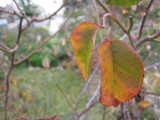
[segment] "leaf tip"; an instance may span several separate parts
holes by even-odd
[[[85,78],[85,82],[88,82],[88,78],[89,77]]]

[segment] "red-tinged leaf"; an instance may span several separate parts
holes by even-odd
[[[99,27],[97,24],[93,24],[85,22],[82,23],[75,28],[70,37],[70,41],[72,45],[77,62],[80,70],[82,74],[85,78],[86,81],[88,81],[89,72],[90,72],[92,58],[93,50],[94,45],[96,36],[96,32]]]
[[[100,63],[102,74],[102,80],[100,94],[100,101],[103,105],[110,106],[112,105],[116,107],[117,106],[121,103],[127,101],[131,99],[139,93],[142,87],[143,79],[144,74],[143,65],[140,58],[133,48],[132,48],[127,44],[119,40],[114,40],[110,41],[104,41],[99,47],[97,51],[99,63]]]

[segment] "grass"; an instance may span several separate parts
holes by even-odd
[[[73,110],[67,103],[65,98],[58,88],[56,84],[58,84],[62,89],[65,93],[69,100],[72,106],[74,107],[82,88],[84,81],[80,80],[82,77],[79,71],[74,70],[56,69],[44,69],[32,70],[28,70],[28,68],[18,68],[13,70],[11,77],[11,85],[9,101],[9,119],[11,120],[19,116],[25,116],[29,118],[40,118],[47,115],[58,115],[58,117],[63,119],[64,120],[68,120],[71,116]],[[103,110],[103,106],[101,104],[97,104],[90,112],[92,120],[95,120],[102,119]],[[86,96],[87,95],[84,95],[80,103],[78,110],[78,112],[80,112],[85,108]],[[93,87],[89,93],[93,95],[94,87],[96,87],[96,80],[100,80],[99,79],[96,74],[93,80],[92,85],[89,85]],[[109,110],[107,116],[112,120],[116,119],[116,117],[113,112],[111,115]],[[3,109],[0,108],[0,118],[2,118],[4,113]]]
[[[13,70],[11,77],[10,86],[11,86],[10,90],[9,99],[9,120],[13,120],[15,118],[19,116],[25,116],[29,118],[40,118],[47,115],[56,115],[63,120],[69,120],[73,112],[73,108],[67,103],[65,97],[57,86],[58,85],[63,90],[72,106],[73,107],[74,107],[81,91],[81,89],[84,83],[84,81],[79,79],[82,79],[82,77],[79,71],[80,70],[73,69],[75,70],[59,69],[38,69],[30,70],[27,68],[22,67],[24,68],[17,68]],[[96,104],[89,112],[89,116],[87,117],[93,120],[100,120],[102,119],[103,111],[103,106],[100,104]],[[116,108],[110,107],[106,109],[106,118],[109,120],[116,120],[120,108]],[[91,82],[89,87],[90,89],[89,94],[90,92],[90,97],[92,96],[98,84],[98,80],[100,80],[100,71],[98,71],[98,73],[93,77],[92,82]],[[78,113],[79,113],[85,108],[85,104],[87,100],[86,96],[86,92],[83,96],[78,109]],[[3,118],[4,112],[3,107],[0,107],[0,118]],[[4,99],[0,99],[0,105],[4,105]],[[84,116],[84,120],[86,119]]]
[[[64,90],[68,97],[72,92],[72,99],[74,99],[69,101],[73,104],[73,102],[78,96],[77,92],[78,93],[80,92],[82,84],[82,82],[78,80],[80,76],[80,74],[78,73],[74,73],[73,75],[72,71],[60,70],[42,70],[44,69],[30,71],[27,69],[14,69],[11,78],[11,90],[12,102],[10,101],[12,108],[10,108],[9,116],[14,116],[12,117],[18,116],[22,116],[22,114],[26,115],[28,117],[32,118],[36,118],[41,117],[46,115],[50,115],[59,114],[57,115],[63,118],[67,118],[69,117],[72,110],[68,105],[65,100],[64,97],[56,85],[55,82]],[[0,116],[2,116],[1,112]],[[11,111],[13,110],[14,112]]]

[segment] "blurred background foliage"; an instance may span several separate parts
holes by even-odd
[[[10,103],[9,104],[9,115],[10,119],[23,115],[32,118],[38,118],[47,115],[57,114],[61,118],[65,120],[69,119],[73,111],[67,104],[63,95],[57,87],[57,83],[63,89],[71,102],[72,105],[74,106],[79,96],[82,87],[85,83],[81,80],[82,77],[76,63],[71,45],[69,41],[70,35],[74,28],[83,21],[87,21],[92,23],[96,23],[96,17],[94,9],[90,0],[83,0],[81,5],[73,14],[63,29],[54,37],[32,56],[28,59],[20,64],[13,70],[11,78]],[[16,60],[19,60],[27,55],[32,51],[43,41],[51,35],[48,29],[50,25],[49,23],[42,27],[30,26],[22,35],[20,45],[16,55],[17,55]],[[148,4],[148,0],[143,0],[140,4],[129,7],[109,6],[111,10],[122,22],[125,26],[129,26],[129,16],[133,16],[134,24],[132,31],[132,38],[136,43],[136,39],[141,20],[144,15],[145,6]],[[145,98],[149,103],[147,104],[141,101],[128,110],[136,112],[136,110],[140,108],[142,112],[142,120],[159,120],[160,113],[158,103],[154,101],[160,101],[159,97],[156,98],[145,96]],[[151,65],[159,61],[160,61],[160,44],[155,42],[147,42],[144,47],[140,46],[141,51],[140,56],[145,66]],[[142,38],[149,34],[156,29],[160,31],[160,1],[156,0],[152,6],[145,25]],[[159,67],[149,71],[145,74],[144,87],[154,92],[160,92],[160,69]],[[13,48],[18,31],[18,26],[12,29],[7,29],[7,26],[0,26],[0,40],[9,47]],[[124,34],[122,30],[111,19],[107,19],[107,31],[109,32],[112,39],[120,39],[129,42],[128,38]],[[32,4],[32,0],[23,0],[19,3],[28,16],[32,17],[34,14],[39,15],[41,10],[40,10],[39,6]],[[92,115],[84,120],[95,120],[102,119],[103,109],[102,105],[98,104],[88,113]],[[115,120],[120,115],[119,108],[115,108],[111,107],[106,109],[106,116],[108,116],[109,120]],[[10,57],[8,53],[0,51],[0,63],[4,65],[4,70],[8,68]],[[63,18],[66,18],[73,8],[78,4],[79,0],[71,0],[71,2],[66,6],[63,14]],[[92,96],[97,84],[100,79],[100,71],[98,71],[91,83],[89,92],[89,96]],[[3,69],[0,64],[0,94],[3,94],[5,89]],[[85,97],[84,95],[77,112],[79,112],[85,108],[85,104],[87,100],[87,92]],[[4,112],[3,105],[4,98],[0,96],[0,118],[2,117]],[[96,56],[96,51],[93,57],[93,65],[92,69],[94,69],[97,63]],[[99,34],[97,32],[96,47],[100,44]],[[12,23],[11,18],[16,20],[18,18],[12,18],[11,16],[7,16],[8,23]],[[101,22],[102,24],[102,17],[105,13],[100,7]],[[5,13],[0,13],[1,17]]]

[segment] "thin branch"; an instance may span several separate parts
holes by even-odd
[[[157,32],[159,33],[155,33],[153,36],[152,34],[148,35],[141,40],[136,43],[135,46],[136,49],[142,44],[148,41],[152,41],[155,42],[155,39],[159,37],[160,37],[160,32]],[[156,42],[160,42],[160,40],[156,40]]]
[[[100,1],[101,0],[96,0],[105,11],[113,15],[113,13],[109,10],[110,9],[106,7],[108,6],[104,5],[106,4]],[[129,32],[127,30],[119,20],[115,17],[114,16],[115,19],[114,20],[121,28],[124,32],[125,33],[127,34]]]
[[[31,57],[33,54],[37,53],[38,50],[46,43],[58,33],[61,29],[60,29],[52,35],[50,36],[46,39],[36,48],[30,53],[20,60],[16,62],[14,62],[14,65],[17,65]]]
[[[85,109],[80,113],[78,114],[77,118],[79,118],[84,114],[88,112],[92,107],[95,107],[93,106],[99,102],[99,99],[96,99],[90,106]]]
[[[143,62],[144,65],[150,58],[152,54],[152,52],[149,52],[149,53]]]
[[[57,14],[63,7],[67,5],[69,0],[65,0],[65,2],[53,13],[49,16],[44,18],[39,19],[41,18],[37,19],[39,18],[37,18],[32,21],[34,21],[39,22],[47,20],[51,18]]]
[[[96,0],[100,5],[106,12],[111,13],[111,11],[106,7],[104,3],[99,0]]]
[[[147,45],[145,44],[142,46],[143,47],[136,51],[138,52],[136,53],[140,53],[139,54],[144,50],[145,50]],[[143,62],[143,64],[144,64],[144,63]]]
[[[4,9],[0,9],[0,11],[11,15],[14,15],[14,12],[5,10]]]
[[[4,74],[5,77],[6,75],[6,71],[2,63],[2,59],[0,59],[0,67],[2,70]],[[1,56],[0,55],[0,57],[1,57]]]
[[[34,19],[33,18],[22,28],[22,32],[23,31],[26,29],[33,23]]]
[[[98,93],[101,85],[101,81],[100,81],[98,86],[97,87],[97,88],[94,93],[93,95],[88,102],[87,104],[86,102],[86,108],[84,109],[86,109],[90,106],[97,96]],[[80,119],[83,119],[83,117],[82,115]]]
[[[16,1],[17,0],[13,0],[18,9],[22,15],[26,20],[28,23],[30,22],[27,17],[25,13],[22,11],[20,7]]]
[[[5,49],[7,50],[5,51],[10,51],[10,48],[9,48],[1,42],[0,41],[0,46],[1,46]]]
[[[1,95],[0,93],[0,98],[4,96],[5,94],[6,93],[2,93]]]
[[[61,6],[53,13],[49,16],[45,18],[38,18],[35,16],[31,17],[33,18],[28,22],[29,23],[25,25],[22,31],[23,31],[29,27],[33,22],[41,22],[49,19],[56,15],[65,5],[66,7],[66,3],[67,5],[69,0],[67,0],[61,5],[63,6]]]
[[[102,120],[106,120],[106,106],[103,106],[103,116]]]
[[[121,110],[121,115],[123,119],[124,120],[128,120],[126,118],[124,106],[126,104],[122,103],[120,104]]]
[[[160,39],[154,39],[151,41],[160,43]]]
[[[70,101],[67,96],[63,90],[56,81],[55,83],[57,87],[63,95],[66,101],[73,111],[74,109],[71,103],[70,102]]]
[[[5,109],[4,120],[7,120],[8,107],[7,109],[8,105],[8,95],[10,87],[9,84],[10,74],[14,65],[13,62],[14,64],[15,50],[11,55],[11,64],[9,69],[7,73],[6,80],[6,87],[5,100],[4,111]],[[22,31],[21,32],[23,18],[21,18],[20,21],[19,26],[19,30],[17,38],[15,45],[16,46],[19,44],[20,38]]]
[[[144,69],[145,72],[151,69],[158,68],[156,67],[160,66],[160,62],[158,62],[154,64],[146,67]]]
[[[127,120],[132,120],[130,113],[127,107],[125,105],[126,109],[125,107],[126,111]]]
[[[145,13],[142,19],[139,31],[138,39],[140,39],[140,38],[142,34],[143,29],[147,16],[151,6],[154,1],[155,0],[150,0],[149,4],[148,5],[145,9],[146,9]]]
[[[20,116],[22,117],[18,117],[13,120],[30,120],[30,119],[24,116]]]
[[[89,107],[87,106],[91,106],[90,105],[96,97],[99,92],[101,84],[101,81],[100,81],[93,95],[89,101],[88,102],[86,106]]]
[[[140,91],[143,92],[145,94],[153,95],[156,96],[160,96],[160,94],[158,93],[151,92],[145,91]]]
[[[73,113],[71,117],[71,120],[74,120],[75,118],[75,114],[78,108],[80,101],[88,86],[88,85],[91,81],[93,77],[98,70],[99,66],[99,63],[96,68],[95,68],[93,72],[89,77],[88,81],[82,89],[78,99],[75,106]]]
[[[128,29],[128,30],[129,35],[131,30],[132,29],[134,24],[133,18],[134,17],[130,16],[130,25]]]
[[[97,95],[99,92],[101,84],[101,81],[99,81],[99,83],[93,95],[90,99],[86,105],[86,109],[87,108],[90,106],[97,96]],[[82,115],[81,118],[83,117]]]
[[[123,31],[128,37],[133,48],[135,48],[133,41],[131,37],[130,31],[129,33],[128,31],[124,26],[119,19],[115,17],[113,14],[107,7],[105,4],[106,3],[101,2],[100,0],[96,0],[105,11],[109,13],[113,16],[114,16],[113,18],[115,18],[113,20],[118,24]]]
[[[95,0],[91,0],[92,3],[95,11],[98,25],[101,25],[100,20],[99,12],[98,7],[96,4]],[[99,28],[100,32],[99,32],[101,43],[103,40],[102,30],[100,29]]]
[[[0,11],[11,15],[16,15],[18,17],[22,17],[15,11],[9,11],[2,9],[0,9]]]
[[[113,19],[115,19],[114,16],[113,17],[110,13],[106,13],[103,17],[103,26],[105,31],[106,39],[110,40],[110,36],[108,34],[106,30],[106,18],[109,17]]]
[[[24,116],[18,117],[13,120],[55,120],[57,117],[57,115],[49,116],[51,115],[41,118],[35,119],[30,119]]]
[[[7,50],[1,47],[0,46],[0,51],[9,52]]]
[[[79,7],[80,4],[78,4],[76,8],[71,12],[62,25],[59,30],[52,35],[46,39],[35,49],[29,54],[27,56],[20,60],[16,62],[14,62],[14,65],[16,65],[26,60],[32,56],[34,54],[46,43],[52,38],[59,32],[63,29],[65,25],[68,21],[72,14],[73,14],[77,7]]]
[[[9,48],[1,42],[0,41],[0,46],[2,46],[5,50],[6,51],[10,53],[11,53],[15,52],[18,48],[17,44],[13,49],[11,49]]]

